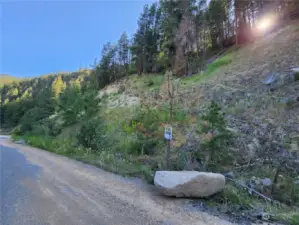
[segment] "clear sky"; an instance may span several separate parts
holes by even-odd
[[[114,42],[117,41],[123,31],[127,32],[129,36],[133,35],[137,28],[137,21],[144,5],[148,3],[154,2],[154,0],[83,0],[79,1],[73,0],[53,0],[49,1],[39,0],[40,1],[28,0],[0,0],[0,19],[1,23],[0,38],[1,43],[0,50],[0,74],[7,74],[22,77],[27,77],[66,71],[75,71],[82,67],[87,67],[93,64],[95,58],[99,58],[103,44],[108,41]]]

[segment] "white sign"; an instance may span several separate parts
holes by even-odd
[[[168,126],[166,128],[165,126],[164,137],[167,141],[168,140],[172,140],[172,127]]]

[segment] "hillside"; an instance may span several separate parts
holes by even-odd
[[[12,76],[5,74],[0,74],[0,82],[1,80],[0,85],[0,87],[4,85],[13,83],[14,82],[20,81],[21,79],[17,77]]]
[[[262,200],[229,182],[223,193],[215,197],[215,202],[229,205],[228,212],[238,205],[243,207],[246,211],[238,210],[241,214],[262,205],[264,210],[274,215],[272,219],[287,221],[291,224],[297,224],[299,201],[299,126],[298,77],[291,69],[299,67],[299,24],[297,22],[273,32],[263,38],[239,48],[233,48],[207,66],[206,71],[193,76],[177,78],[167,72],[163,74],[132,75],[118,80],[99,91],[93,85],[93,80],[89,71],[24,80],[16,85],[8,85],[2,88],[2,97],[4,105],[1,112],[1,123],[15,127],[13,134],[26,140],[32,145],[86,162],[120,174],[143,177],[152,183],[153,172],[165,168],[175,170],[199,170],[228,173],[232,179],[257,191],[263,195],[282,203],[280,207],[268,205]],[[163,137],[164,127],[171,123],[173,133],[167,165],[164,152],[166,147]],[[172,117],[170,118],[170,106],[168,102],[172,102]],[[264,183],[265,178],[271,181],[270,185]]]
[[[71,84],[80,83],[85,81],[90,73],[90,70],[81,70],[76,72],[62,73],[43,75],[39,77],[35,77],[26,79],[21,79],[7,75],[1,76],[1,99],[3,103],[13,102],[30,97],[36,98],[40,91],[47,87],[51,87],[54,86],[56,81],[57,81],[57,77],[61,77],[63,83],[67,86]],[[13,84],[11,84],[15,81],[19,81]]]
[[[198,132],[198,117],[206,112],[207,108],[211,101],[216,101],[225,113],[228,125],[227,129],[234,133],[234,144],[227,148],[224,145],[218,153],[222,157],[215,169],[224,172],[233,172],[234,178],[251,185],[251,182],[258,182],[252,186],[268,196],[271,191],[266,187],[262,187],[257,183],[269,177],[277,186],[272,194],[273,198],[283,202],[288,198],[293,203],[298,201],[298,187],[294,184],[299,177],[299,120],[298,113],[299,107],[298,96],[299,84],[291,69],[299,67],[299,24],[295,23],[272,33],[260,40],[236,50],[232,50],[208,66],[207,71],[199,75],[185,78],[173,78],[172,82],[175,90],[173,103],[174,107],[172,124],[174,136],[172,143],[171,165],[175,169],[188,169],[202,170],[205,162],[203,158],[207,157],[205,151],[199,147],[206,138]],[[156,132],[148,125],[151,132],[163,134],[163,124],[168,122],[169,101],[166,75],[139,76],[132,76],[114,84],[108,86],[99,93],[102,98],[102,115],[109,124],[113,124],[111,128],[110,135],[116,136],[118,140],[124,140],[116,134],[121,131],[121,124],[136,118],[134,108],[140,105],[150,111],[155,111],[152,116],[157,116],[161,126],[155,126]],[[155,168],[160,168],[159,163],[163,156],[164,146],[162,145],[153,156],[138,156],[134,161]],[[264,82],[270,78],[274,80],[270,85]],[[238,201],[247,201],[242,194]],[[235,188],[230,187],[230,191],[240,193]],[[281,216],[286,218],[290,215],[283,214]],[[285,193],[290,193],[289,198]],[[251,181],[256,179],[260,181]]]
[[[298,67],[299,61],[299,38],[298,24],[296,24],[282,29],[265,37],[265,38],[238,50],[234,50],[215,62],[216,65],[219,61],[228,61],[227,65],[221,66],[213,72],[180,79],[173,80],[178,84],[175,94],[174,104],[183,111],[194,112],[203,110],[208,103],[213,100],[220,104],[227,115],[230,127],[239,133],[248,134],[246,142],[241,141],[245,146],[240,147],[245,150],[254,138],[258,139],[262,136],[270,141],[275,140],[281,143],[285,143],[284,138],[290,137],[294,137],[294,140],[287,140],[295,145],[292,141],[296,141],[296,137],[299,133],[299,118],[296,112],[298,112],[298,82],[294,82],[289,76],[292,68]],[[165,97],[165,84],[163,88],[163,76],[152,76],[142,77],[132,76],[130,78],[106,87],[101,93],[105,93],[108,95],[107,108],[119,107],[142,101],[153,107],[167,103],[167,97],[163,102],[163,97]],[[264,83],[267,78],[273,76],[277,80],[270,86]],[[125,87],[125,91],[119,95],[119,89]]]

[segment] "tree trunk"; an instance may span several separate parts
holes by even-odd
[[[239,46],[239,25],[238,27],[239,19],[239,3],[238,1],[240,0],[235,0],[234,4],[235,12],[235,28],[236,46]]]

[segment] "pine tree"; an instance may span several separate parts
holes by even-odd
[[[94,73],[95,75],[98,88],[102,88],[106,85],[114,81],[118,78],[119,78],[117,62],[116,57],[117,50],[117,46],[113,45],[109,42],[103,46],[102,55],[102,57],[99,63],[95,66],[95,70]]]
[[[129,41],[126,32],[123,32],[123,33],[120,38],[118,42],[118,59],[120,64],[124,66],[128,65],[129,63]]]

